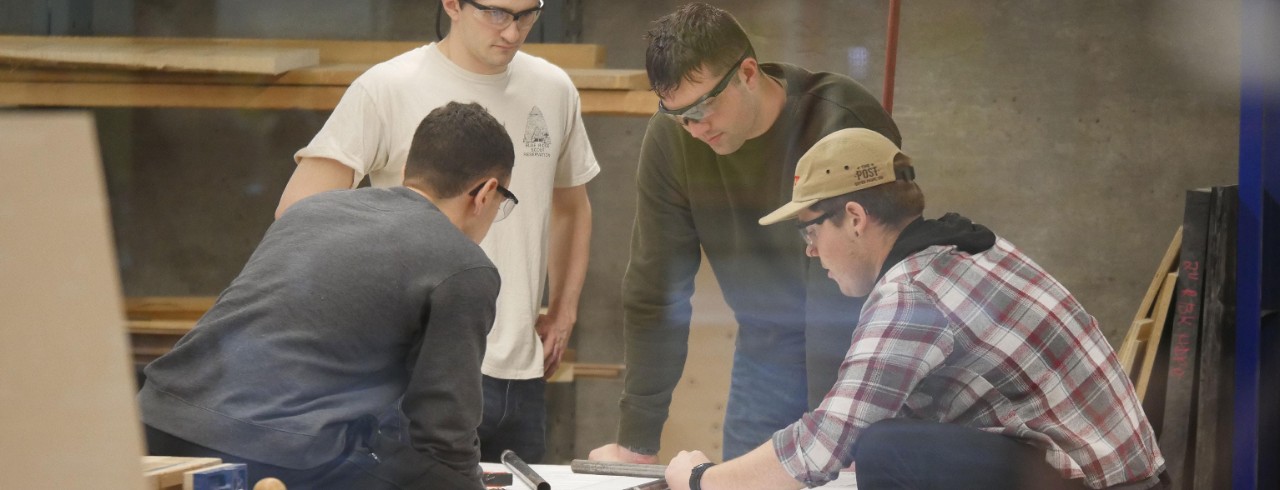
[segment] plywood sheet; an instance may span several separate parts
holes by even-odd
[[[49,112],[36,113],[0,112],[0,159],[10,185],[0,196],[0,374],[0,471],[5,489],[142,489],[144,480],[139,465],[142,447],[122,305],[97,142],[91,117],[87,113]]]

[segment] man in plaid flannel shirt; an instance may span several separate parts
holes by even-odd
[[[836,478],[842,469],[855,467],[860,489],[909,488],[1144,489],[1168,485],[1155,436],[1131,384],[1094,319],[1063,286],[1011,244],[984,227],[953,213],[936,220],[923,220],[924,198],[908,159],[891,141],[868,129],[844,129],[826,136],[799,160],[792,201],[759,221],[764,225],[797,218],[808,256],[818,257],[845,296],[868,296],[837,382],[820,406],[745,456],[714,467],[701,452],[682,452],[667,466],[667,480],[673,490],[776,489],[822,485]]]

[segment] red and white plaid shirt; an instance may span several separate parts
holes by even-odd
[[[972,255],[957,251],[954,246],[933,246],[911,255],[888,270],[869,295],[837,381],[818,408],[773,436],[774,451],[789,474],[812,487],[834,479],[840,469],[851,466],[851,448],[863,430],[876,421],[898,417],[956,424],[1011,436],[1046,450],[1046,460],[1066,478],[1082,478],[1092,489],[1137,482],[1154,476],[1165,466],[1152,429],[1129,380],[1096,322],[1062,285],[1007,241],[999,238],[991,249]]]

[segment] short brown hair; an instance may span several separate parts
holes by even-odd
[[[702,3],[690,3],[657,20],[645,36],[648,46],[646,52],[646,69],[653,91],[661,97],[670,94],[684,81],[692,81],[693,72],[703,68],[712,74],[726,74],[745,53],[754,58],[754,51],[745,32],[735,18],[725,10]]]
[[[825,214],[834,214],[841,213],[848,202],[856,202],[866,209],[867,214],[888,227],[899,229],[906,226],[910,221],[922,214],[925,207],[925,198],[921,189],[915,181],[899,179],[892,182],[821,200],[811,205],[810,209]],[[911,159],[903,153],[898,153],[893,160],[895,170],[911,165]],[[837,227],[844,221],[837,219]]]

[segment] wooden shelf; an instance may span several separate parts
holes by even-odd
[[[332,110],[352,81],[371,66],[422,44],[415,42],[303,40],[122,38],[0,36],[0,46],[44,43],[46,53],[59,46],[71,51],[92,46],[99,52],[168,48],[172,51],[195,50],[212,53],[222,46],[233,54],[250,50],[317,50],[319,62],[313,66],[296,68],[277,75],[238,73],[222,64],[219,71],[146,67],[113,68],[82,62],[44,61],[0,55],[0,105],[75,107],[229,108]],[[523,50],[544,58],[564,68],[581,94],[583,114],[648,116],[653,113],[658,100],[649,90],[644,70],[603,69],[604,50],[601,46],[569,44],[526,44]]]
[[[127,318],[132,321],[171,320],[185,320],[192,323],[200,318],[216,301],[217,296],[139,296],[125,298],[124,305]]]
[[[132,346],[132,352],[136,363],[145,364],[168,352],[178,340],[195,326],[196,322],[217,301],[215,296],[170,297],[158,296],[154,297],[129,297],[125,299],[126,323]],[[587,378],[610,379],[620,377],[625,370],[625,366],[620,364],[575,363],[576,352],[571,349],[565,355],[560,368],[550,382],[572,382],[576,378]],[[546,308],[540,311],[545,314]]]

